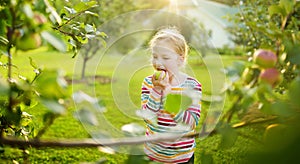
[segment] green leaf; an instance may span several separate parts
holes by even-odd
[[[35,82],[35,84],[37,91],[43,99],[44,98],[55,99],[59,99],[64,98],[69,96],[69,89],[65,80],[62,73],[60,71],[54,70],[44,70],[38,77]]]
[[[31,5],[26,3],[25,5],[24,3],[23,10],[23,11],[27,17],[32,18],[33,16],[33,12],[31,8]]]
[[[294,11],[293,10],[295,4],[295,0],[280,0],[279,5],[283,7],[288,15],[289,14]]]
[[[20,104],[21,109],[30,109],[34,107],[39,104],[38,100],[34,98],[26,98],[24,99],[23,97],[23,103]]]
[[[102,44],[105,49],[107,46],[107,44],[105,40],[103,39],[100,40],[101,44],[101,46]]]
[[[299,107],[300,105],[299,96],[300,98],[300,79],[299,77],[297,78],[293,81],[289,90],[289,97],[292,103],[296,105],[295,106]]]
[[[274,114],[272,110],[271,105],[270,103],[260,103],[259,106],[259,110],[260,110],[264,113],[272,115],[273,114]]]
[[[15,125],[19,125],[21,120],[22,112],[20,106],[17,106],[13,109],[15,110],[6,110],[3,112],[4,118],[6,118],[9,123]]]
[[[88,108],[89,110],[93,110],[97,112],[104,112],[106,111],[106,107],[105,109],[104,104],[100,104],[103,102],[101,100],[100,102],[97,98],[93,97],[90,96],[81,91],[80,91],[73,93],[72,97],[78,108]]]
[[[29,57],[30,63],[31,66],[35,69],[37,69],[38,68],[36,64],[31,57]]]
[[[1,36],[0,37],[0,45],[6,46],[9,42],[5,37]]]
[[[97,6],[97,2],[95,1],[90,1],[86,2],[81,2],[75,5],[74,8],[75,10],[79,12],[89,9],[93,7],[96,7]]]
[[[5,149],[3,145],[1,143],[0,148],[0,154],[3,154],[5,151]]]
[[[27,126],[32,123],[32,117],[34,117],[26,112],[22,112],[22,115],[21,126],[25,126],[23,127]]]
[[[54,7],[52,6],[51,5],[48,1],[44,1],[46,6],[47,6],[47,10],[51,13],[49,16],[51,21],[52,21],[53,24],[56,24],[61,25],[62,24],[62,20],[58,13],[56,11]]]
[[[53,113],[56,114],[60,114],[60,115],[65,113],[66,111],[65,107],[62,104],[58,103],[58,101],[54,99],[44,99],[42,98],[38,100],[42,103],[40,104],[42,104],[49,110]]]
[[[290,108],[289,104],[288,104],[284,102],[276,102],[271,105],[271,109],[273,114],[285,117],[289,117],[298,114],[295,111]]]
[[[104,38],[108,37],[107,36],[106,33],[98,31],[96,31],[96,35],[99,36],[103,37]]]
[[[295,7],[294,5],[296,12],[299,7],[300,9],[300,1],[296,1]]]
[[[286,45],[287,53],[287,58],[291,63],[295,64],[300,65],[300,44],[288,44]]]
[[[121,129],[126,135],[131,136],[140,136],[144,134],[145,132],[145,128],[142,126],[136,123],[132,123],[124,125],[121,128]]]
[[[272,16],[276,14],[281,14],[283,17],[285,15],[285,11],[284,10],[281,6],[277,5],[273,5],[269,7],[268,10],[270,16]]]
[[[52,112],[49,111],[47,112],[43,115],[43,123],[46,124],[50,122],[52,122],[50,121],[54,119],[56,115]]]
[[[166,100],[164,104],[164,109],[169,112],[172,113],[176,114],[177,113],[181,110],[185,110],[186,109],[191,105],[192,101],[193,100],[189,97],[184,95],[176,94],[168,94],[166,98]]]
[[[223,122],[224,123],[220,123],[217,127],[217,132],[221,134],[221,140],[220,147],[225,149],[228,148],[232,147],[235,143],[237,139],[238,135],[235,129],[233,128],[228,124]]]
[[[87,33],[91,33],[95,32],[95,30],[94,26],[90,25],[91,24],[86,24],[84,28]]]
[[[298,129],[293,129],[297,126],[290,126],[287,124],[280,124],[276,123],[268,126],[267,127],[265,131],[263,136],[265,149],[268,151],[276,151],[281,152],[285,150],[289,150],[288,148],[291,144],[293,140],[298,139],[297,133]],[[292,151],[293,151],[293,149],[289,149]]]
[[[257,88],[257,95],[260,101],[261,102],[267,104],[269,103],[268,98],[267,100],[266,95],[271,94],[272,94],[272,87],[269,85],[264,83],[260,83],[258,87]]]
[[[89,11],[85,11],[85,14],[88,14],[94,16],[99,17],[99,15],[93,12]]]
[[[4,80],[0,79],[0,96],[4,96],[8,95],[9,91],[9,85],[6,80]]]
[[[76,14],[77,13],[75,9],[64,6],[64,9],[68,11],[68,13],[72,14]]]
[[[74,114],[74,116],[75,118],[83,123],[87,123],[87,124],[95,126],[99,125],[98,121],[94,113],[93,114],[90,110],[86,109],[81,109],[77,111]]]
[[[60,51],[62,52],[66,52],[67,48],[66,44],[65,43],[58,34],[57,34],[53,32],[44,31],[40,33],[42,34],[41,35],[43,39],[44,39],[55,48]]]
[[[231,77],[237,76],[241,76],[246,66],[245,62],[243,61],[234,61],[232,65],[232,66],[227,67],[226,70],[226,74],[229,76],[233,76]]]
[[[241,107],[241,108],[246,109],[248,109],[252,104],[253,106],[253,102],[256,100],[251,96],[245,96],[243,100],[242,98]]]
[[[87,34],[85,35],[88,39],[92,39],[96,37],[96,35]]]

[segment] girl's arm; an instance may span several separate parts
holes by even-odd
[[[153,88],[153,85],[151,79],[152,77],[150,76],[145,78],[142,84],[141,99],[141,103],[143,111],[144,110],[149,110],[154,112],[158,112],[160,110],[162,103],[161,104],[162,99],[162,95],[160,92]]]

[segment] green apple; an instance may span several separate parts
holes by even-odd
[[[262,68],[271,68],[275,66],[277,62],[277,57],[274,52],[273,52],[269,50],[259,49],[255,51],[253,55],[253,59],[254,63],[258,65]]]
[[[155,80],[158,80],[162,73],[163,74],[162,77],[163,75],[162,79],[163,79],[167,76],[166,75],[165,71],[155,71],[154,74]]]
[[[16,48],[23,51],[27,51],[30,50],[35,49],[41,46],[42,42],[41,36],[37,33],[33,33],[31,34],[26,34],[17,40],[16,44]]]

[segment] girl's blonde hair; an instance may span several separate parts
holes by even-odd
[[[165,40],[170,41],[175,46],[173,46],[175,51],[185,60],[188,53],[188,50],[189,48],[185,39],[185,38],[176,27],[166,27],[161,29],[153,36],[153,37],[150,41],[150,47],[151,49],[155,46],[158,41]]]

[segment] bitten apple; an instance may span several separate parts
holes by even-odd
[[[272,86],[273,87],[274,87],[279,84],[282,80],[282,76],[278,70],[274,68],[269,68],[264,70],[260,73],[259,78],[259,80],[262,82],[264,82]]]
[[[277,62],[277,60],[278,60],[276,55],[275,54],[275,53],[270,50],[259,49],[254,52],[253,57],[254,63],[255,63],[261,67],[264,68],[271,68],[275,66]]]
[[[164,79],[166,75],[165,71],[161,70],[157,71],[155,71],[154,76],[156,81],[157,80],[158,80],[161,75],[162,75],[162,79]]]

